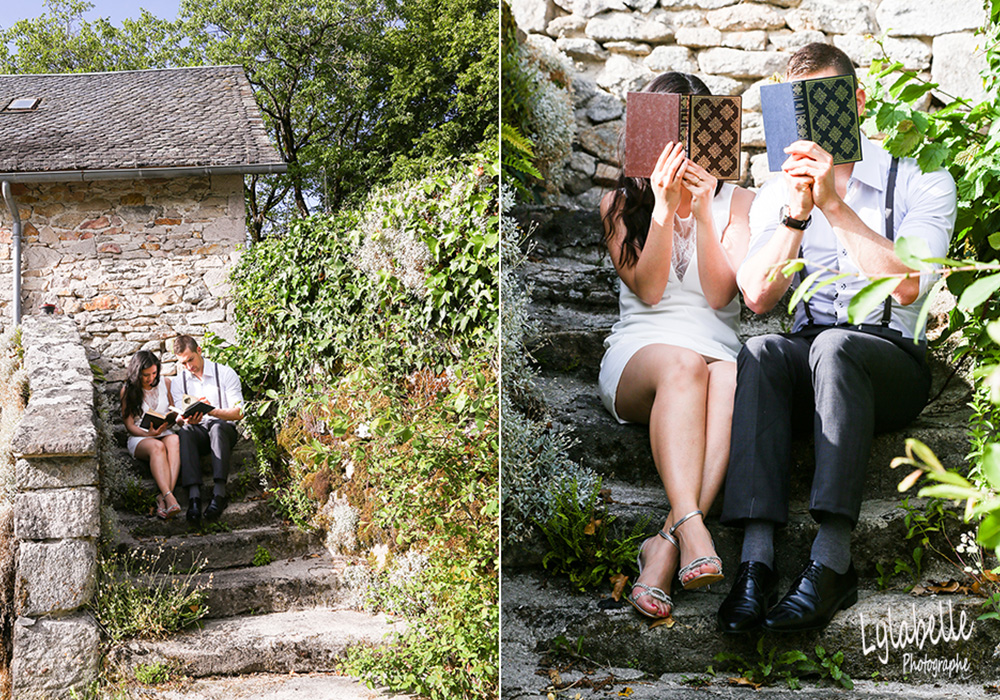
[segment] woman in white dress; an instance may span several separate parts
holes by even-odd
[[[127,448],[132,457],[149,461],[152,475],[160,491],[157,497],[157,516],[163,519],[171,518],[182,509],[171,492],[177,481],[180,469],[179,437],[171,427],[164,423],[158,428],[144,429],[138,425],[145,411],[153,411],[165,415],[170,404],[170,381],[165,377],[161,377],[161,364],[159,359],[150,351],[138,351],[131,359],[127,368],[127,375],[121,391],[123,421],[129,434]]]
[[[657,618],[671,615],[670,585],[675,573],[686,590],[722,580],[722,565],[702,519],[720,490],[727,466],[736,371],[735,360],[739,350],[736,271],[745,254],[749,238],[748,215],[753,193],[718,180],[688,158],[680,144],[667,144],[650,179],[619,177],[618,187],[604,196],[601,206],[607,248],[622,282],[620,292],[621,318],[606,341],[599,380],[603,403],[619,422],[648,423],[653,457],[671,508],[662,530],[642,544],[639,551],[639,576],[627,599],[642,615]],[[711,94],[696,76],[667,72],[655,78],[645,91],[687,94]]]

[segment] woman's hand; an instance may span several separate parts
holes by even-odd
[[[158,437],[169,427],[166,422],[162,422],[159,427],[155,428],[148,429],[147,433],[147,437]]]
[[[701,166],[688,159],[686,170],[683,177],[683,184],[692,193],[692,210],[697,220],[707,223],[712,223],[712,214],[711,205],[714,198],[717,185],[717,179]]]
[[[683,178],[689,163],[684,152],[682,144],[678,143],[667,143],[658,160],[650,179],[655,199],[653,218],[661,223],[672,217],[679,205]]]

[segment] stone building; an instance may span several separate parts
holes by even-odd
[[[201,337],[207,329],[226,338],[232,334],[227,278],[245,239],[244,176],[284,172],[287,167],[269,142],[250,84],[241,66],[204,67],[89,74],[0,76],[0,181],[9,181],[22,226],[22,302],[24,315],[39,313],[42,304],[52,304],[75,321],[90,355],[112,380],[121,378],[127,358],[139,348],[166,351],[165,341],[182,332]],[[0,209],[0,324],[12,321],[12,213],[4,205]]]
[[[806,43],[829,42],[844,50],[858,66],[861,79],[879,49],[872,37],[883,39],[888,55],[940,85],[945,93],[977,100],[984,96],[980,71],[986,68],[985,50],[975,32],[987,19],[982,0],[759,0],[753,3],[736,0],[508,0],[519,28],[526,33],[526,44],[555,56],[571,67],[576,134],[564,181],[562,203],[596,209],[603,188],[614,185],[618,166],[617,148],[626,92],[641,89],[653,76],[669,70],[697,74],[715,94],[743,95],[744,185],[759,186],[768,176],[758,87],[774,73],[783,73],[789,55]]]

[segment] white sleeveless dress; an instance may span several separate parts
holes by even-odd
[[[155,401],[151,400],[150,396],[144,393],[144,398],[142,408],[143,413],[151,410],[165,415],[170,404],[170,398],[166,389],[166,379],[161,377],[156,389]],[[128,451],[131,456],[135,458],[135,451],[138,444],[143,440],[148,438],[133,435],[129,435],[127,446]],[[173,428],[168,428],[161,433],[159,437],[163,437],[175,432]]]
[[[652,344],[666,344],[686,348],[698,353],[707,359],[735,361],[741,346],[737,336],[740,310],[739,299],[735,298],[721,310],[713,310],[704,295],[698,272],[696,248],[688,260],[686,269],[681,265],[681,277],[677,273],[676,265],[672,263],[669,279],[660,301],[654,307],[642,302],[624,283],[620,281],[620,320],[613,326],[611,335],[604,342],[606,351],[601,363],[599,384],[602,401],[609,412],[621,423],[629,422],[619,418],[615,409],[616,394],[621,375],[630,358],[642,347]],[[726,182],[713,200],[712,211],[717,237],[721,239],[722,233],[729,222],[732,197],[736,187]],[[679,240],[675,237],[675,250]]]

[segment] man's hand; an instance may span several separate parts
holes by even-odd
[[[804,220],[810,215],[814,206],[825,212],[830,208],[842,204],[842,200],[836,191],[832,156],[814,142],[800,140],[793,143],[784,150],[790,156],[782,165],[789,191],[789,215],[793,218]]]

